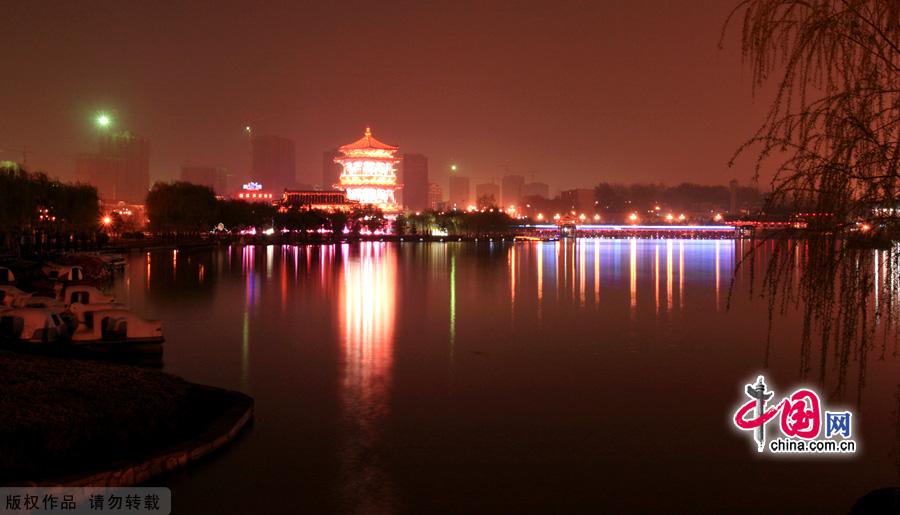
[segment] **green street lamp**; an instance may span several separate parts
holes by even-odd
[[[95,122],[98,127],[102,129],[108,128],[112,123],[112,118],[107,114],[103,113],[99,113],[95,118]]]

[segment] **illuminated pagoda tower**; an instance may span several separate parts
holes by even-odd
[[[394,167],[401,159],[395,157],[398,147],[386,144],[374,138],[368,126],[362,139],[338,148],[341,155],[333,159],[343,167],[338,188],[346,191],[347,200],[375,206],[388,213],[400,211],[395,198],[395,190],[399,189]]]

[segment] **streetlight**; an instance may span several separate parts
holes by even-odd
[[[112,120],[111,116],[102,112],[97,114],[95,118],[95,122],[98,127],[102,129],[105,129],[112,125]]]
[[[455,164],[451,164],[450,168],[452,172],[456,172],[458,170],[458,166]]]

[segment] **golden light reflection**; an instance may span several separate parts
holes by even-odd
[[[543,294],[543,243],[538,243],[536,247],[537,249],[537,287],[538,309],[538,318],[540,318],[542,313],[541,313]]]
[[[720,309],[720,241],[716,239],[715,246],[715,292],[716,310],[719,311]]]
[[[599,305],[600,299],[600,244],[599,240],[594,240],[594,280],[595,300],[595,304]]]
[[[673,305],[673,244],[671,240],[666,240],[666,280],[667,302],[667,312],[671,312]]]
[[[559,273],[560,263],[560,251],[562,247],[561,243],[558,239],[555,244],[556,256],[554,270],[554,285],[556,293],[556,299],[558,303],[560,293]]]
[[[514,244],[510,249],[508,260],[510,275],[510,313],[512,314],[515,303],[516,289],[516,247]]]
[[[241,387],[246,390],[249,385],[249,361],[250,357],[249,316],[249,311],[251,306],[255,300],[256,289],[255,280],[255,246],[245,246],[242,250],[242,269],[245,279],[245,297],[243,317],[242,334],[241,365]]]
[[[281,296],[280,296],[282,312],[286,311],[287,301],[288,282],[287,263],[287,259],[285,255],[287,251],[287,247],[282,247],[282,251],[280,259],[280,271],[279,275],[280,283],[280,290]]]
[[[682,240],[679,243],[679,310],[683,311],[684,307],[684,270],[685,272],[684,263],[684,244]]]
[[[660,300],[659,296],[660,290],[660,284],[659,263],[660,259],[659,254],[659,246],[658,244],[654,246],[655,250],[655,261],[654,274],[655,296],[655,311],[657,315],[659,313],[660,305]]]
[[[449,332],[450,354],[451,362],[453,361],[455,354],[456,319],[456,272],[455,255],[451,255],[450,287],[450,313],[449,317],[450,327]]]
[[[390,504],[390,482],[378,450],[382,445],[382,433],[388,414],[394,339],[396,301],[397,259],[391,246],[380,243],[369,242],[360,244],[359,255],[343,259],[343,272],[340,276],[339,310],[342,370],[340,383],[342,412],[345,430],[341,447],[341,463],[343,482],[342,498],[353,506],[350,511],[383,512]]]
[[[578,245],[580,250],[579,255],[579,282],[580,302],[583,307],[585,304],[585,296],[586,298],[585,289],[586,282],[585,275],[585,255],[586,251],[584,242]]]
[[[572,299],[574,301],[576,296],[577,288],[576,290],[577,270],[577,239],[572,239],[572,249],[570,262],[571,264],[571,273],[569,273],[569,269],[567,267],[567,278],[571,276],[571,283],[567,282],[566,286],[571,293]]]
[[[630,242],[630,303],[632,316],[634,315],[636,307],[637,283],[637,239],[632,238]]]

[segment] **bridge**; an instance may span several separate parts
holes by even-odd
[[[657,225],[621,224],[526,224],[518,227],[528,233],[536,233],[540,235],[548,235],[548,233],[565,237],[582,236],[600,236],[616,238],[628,237],[693,238],[703,237],[730,238],[738,235],[740,231],[737,227],[725,225]]]

